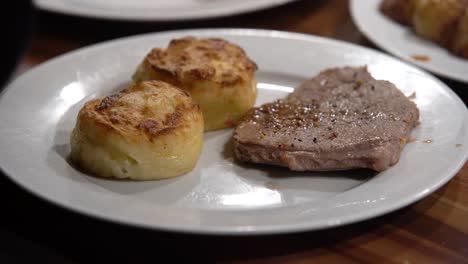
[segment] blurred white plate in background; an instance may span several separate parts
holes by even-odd
[[[220,17],[244,13],[281,5],[296,0],[130,0],[132,1],[124,0],[33,0],[37,7],[46,10],[65,14],[106,19],[144,21],[174,21],[199,19]]]

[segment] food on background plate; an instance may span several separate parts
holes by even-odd
[[[461,18],[458,23],[457,29],[452,46],[452,48],[456,53],[465,58],[468,59],[468,7],[465,7],[465,12],[463,16]]]
[[[249,111],[236,128],[233,137],[235,157],[241,161],[285,166],[292,170],[302,171],[311,170],[315,171],[344,170],[358,168],[367,168],[377,171],[383,171],[398,162],[401,151],[410,135],[412,128],[418,123],[419,111],[415,104],[390,82],[373,79],[365,67],[345,67],[325,70],[315,77],[302,83],[296,90],[284,99],[262,105]]]
[[[403,24],[411,27],[415,32],[421,36],[431,40],[448,49],[454,53],[464,58],[468,59],[468,0],[463,0],[384,0],[380,6],[381,11],[389,17]]]
[[[137,82],[145,80],[159,80],[170,83],[188,91],[192,96],[193,100],[201,106],[205,122],[205,131],[225,128],[234,126],[246,111],[250,109],[255,103],[257,92],[256,82],[254,75],[257,68],[256,64],[249,59],[242,48],[223,39],[186,37],[179,39],[172,40],[166,49],[154,48],[143,60],[134,74],[133,79]]]
[[[398,22],[407,26],[412,26],[412,20],[415,0],[383,0],[380,6],[380,10],[385,14],[394,20]]]
[[[185,91],[163,82],[157,81],[145,81],[131,86],[116,94],[87,102],[79,112],[76,125],[71,136],[71,160],[82,169],[97,176],[137,180],[150,180],[174,177],[187,173],[193,169],[201,152],[203,137],[203,117],[199,106],[193,102],[189,94]]]

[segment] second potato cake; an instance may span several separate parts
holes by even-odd
[[[258,66],[248,58],[244,50],[238,46],[221,39],[208,38],[202,39],[191,37],[186,37],[179,39],[172,40],[166,49],[155,48],[145,57],[133,76],[135,82],[147,80],[161,80],[177,86],[190,92],[194,101],[201,106],[205,122],[204,131],[226,128],[234,126],[247,110],[254,106],[257,94],[256,82],[254,74]]]
[[[131,86],[116,94],[87,102],[79,112],[76,125],[71,136],[71,159],[75,165],[96,176],[136,180],[153,180],[173,177],[185,174],[194,168],[200,155],[203,141],[203,119],[201,111],[198,105],[194,103],[187,92],[164,82],[154,81],[145,81]]]

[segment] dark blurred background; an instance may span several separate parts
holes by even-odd
[[[28,46],[33,27],[35,14],[31,1],[25,0],[19,0],[17,1],[9,1],[8,5],[3,7],[3,11],[0,17],[1,21],[1,27],[5,30],[2,32],[6,33],[3,37],[2,45],[3,60],[0,67],[0,88],[7,82],[22,56]]]

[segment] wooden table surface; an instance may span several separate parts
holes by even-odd
[[[229,237],[215,237],[157,232],[116,225],[85,217],[51,205],[21,190],[3,176],[0,184],[3,201],[7,204],[0,223],[0,236],[7,245],[0,248],[0,262],[5,263],[39,260],[46,260],[50,263],[128,262],[133,263],[162,262],[161,256],[169,256],[173,261],[181,258],[206,260],[203,262],[260,263],[405,263],[468,263],[468,167],[466,163],[461,171],[446,185],[426,198],[410,206],[385,216],[351,225],[321,231],[275,236]],[[18,70],[18,74],[48,59],[83,46],[119,37],[141,33],[183,28],[220,27],[242,27],[276,29],[317,35],[344,40],[376,48],[358,32],[350,17],[347,1],[341,0],[324,1],[300,1],[281,7],[233,17],[193,22],[167,23],[136,23],[98,20],[65,16],[38,11],[32,39]],[[442,79],[467,102],[468,85]]]

